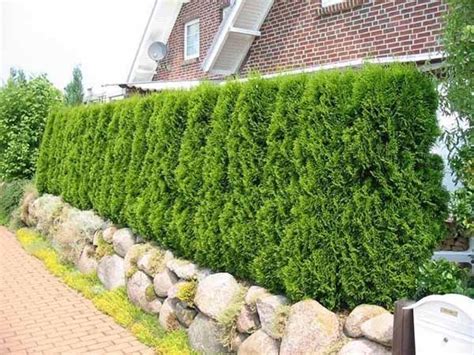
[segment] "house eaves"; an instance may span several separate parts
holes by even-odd
[[[148,57],[148,48],[153,42],[158,41],[167,44],[169,37],[183,4],[190,0],[155,0],[153,7],[144,32],[130,70],[127,81],[128,83],[151,81],[156,69],[156,62]]]
[[[230,75],[238,72],[255,38],[260,36],[260,29],[273,4],[274,0],[235,0],[233,7],[226,20],[222,22],[206,57],[203,63],[202,69],[213,74]]]

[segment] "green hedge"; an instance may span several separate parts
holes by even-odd
[[[266,80],[255,78],[243,83],[231,82],[219,87],[206,84],[190,91],[171,91],[112,103],[60,110],[50,115],[38,164],[37,183],[40,191],[62,195],[67,201],[80,208],[92,208],[117,223],[130,226],[136,231],[183,256],[215,270],[224,270],[288,295],[292,299],[314,298],[331,308],[352,307],[363,302],[389,305],[394,299],[414,294],[416,270],[430,254],[442,236],[447,196],[441,185],[443,170],[441,159],[431,154],[430,149],[439,135],[436,118],[437,98],[432,81],[412,67],[396,65],[388,67],[369,66],[357,71],[329,72]]]

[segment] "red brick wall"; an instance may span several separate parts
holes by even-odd
[[[346,1],[351,6],[335,6],[322,13],[321,0],[276,0],[261,30],[262,36],[256,39],[240,72],[244,74],[251,70],[256,70],[262,73],[270,73],[280,70],[300,68],[316,65],[364,58],[409,55],[440,51],[439,39],[442,25],[442,15],[447,9],[441,0],[426,0],[410,1],[352,0]]]
[[[183,5],[179,15],[170,35],[168,42],[168,48],[169,52],[165,60],[158,67],[153,80],[186,80],[199,79],[209,77],[201,69],[201,65],[204,60],[208,50],[219,27],[222,20],[222,8],[228,4],[230,0],[191,0],[190,2]],[[200,23],[200,54],[199,58],[184,61],[184,27],[186,23],[195,19],[199,19]]]
[[[442,24],[442,15],[446,10],[446,6],[442,0],[420,0],[416,1],[384,0],[347,0],[343,3],[326,8],[321,8],[321,0],[276,0],[261,29],[261,36],[255,40],[241,69],[242,75],[255,70],[264,74],[284,70],[294,69],[335,62],[366,58],[409,55],[441,51],[441,46],[439,42]],[[189,80],[210,77],[201,70],[201,65],[217,31],[222,19],[222,8],[230,0],[192,0],[188,3],[184,4],[169,38],[169,53],[166,60],[157,71],[154,80]],[[184,61],[184,24],[196,18],[200,18],[200,56],[198,60]]]

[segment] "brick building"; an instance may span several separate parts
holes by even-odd
[[[159,82],[166,87],[181,87],[191,86],[203,79],[222,79],[230,75],[244,76],[253,70],[267,76],[285,72],[312,71],[330,68],[360,65],[364,62],[392,62],[396,61],[437,64],[443,60],[440,40],[443,13],[447,10],[443,0],[399,1],[395,0],[156,0],[155,4],[129,75],[129,83],[155,82],[154,89]],[[157,63],[150,59],[147,52],[150,44],[156,41],[166,44],[167,52],[165,57]]]

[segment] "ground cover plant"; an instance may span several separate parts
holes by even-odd
[[[63,262],[60,256],[52,247],[49,241],[33,230],[22,228],[16,232],[17,238],[25,250],[42,261],[50,272],[61,279],[70,287],[79,292],[84,296],[92,301],[99,310],[113,318],[117,323],[131,331],[142,343],[155,349],[157,354],[181,355],[194,353],[188,345],[186,333],[181,331],[166,332],[159,324],[157,317],[143,311],[128,300],[127,293],[123,287],[109,291],[105,290],[95,274],[82,274],[71,265]]]
[[[49,118],[40,153],[37,180],[38,190],[63,196],[66,201],[80,208],[92,208],[116,223],[132,227],[136,233],[204,266],[228,272],[289,296],[294,301],[310,297],[333,309],[353,307],[361,303],[390,305],[394,300],[415,294],[417,271],[444,235],[447,195],[441,184],[443,169],[441,158],[429,152],[439,134],[436,117],[438,102],[433,81],[413,67],[394,65],[389,67],[369,66],[362,69],[284,77],[268,80],[256,77],[244,82],[231,82],[219,87],[204,85],[189,91],[172,91],[111,103],[56,111]]]

